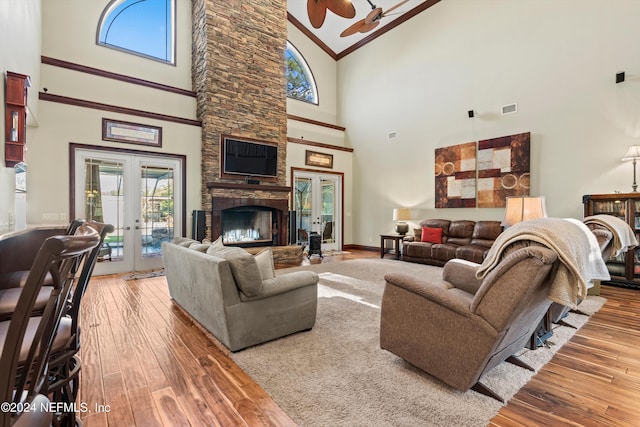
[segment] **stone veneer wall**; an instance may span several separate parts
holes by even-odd
[[[208,189],[207,182],[243,182],[220,178],[220,135],[225,134],[279,143],[278,180],[267,184],[284,186],[286,182],[286,139],[287,135],[285,61],[287,33],[286,25],[287,19],[286,2],[273,0],[230,0],[226,1],[192,0],[193,27],[192,60],[193,87],[197,94],[197,114],[203,125],[202,140],[202,207],[207,213],[210,222],[212,196],[231,196],[229,189]],[[234,191],[233,197],[262,198],[288,198],[288,193],[242,190]]]

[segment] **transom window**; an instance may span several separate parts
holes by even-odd
[[[315,104],[318,104],[318,97],[316,84],[310,69],[307,63],[299,52],[291,43],[287,41],[286,62],[287,97]]]
[[[172,64],[175,64],[175,0],[112,0],[104,10],[99,22],[97,34],[97,44]]]

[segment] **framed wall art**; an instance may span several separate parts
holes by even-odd
[[[305,165],[310,166],[315,166],[329,168],[333,168],[333,155],[331,154],[322,153],[306,150],[305,153]]]
[[[153,126],[102,118],[102,140],[158,147],[162,147],[162,127]]]
[[[530,187],[530,132],[478,141],[478,176],[477,189],[478,207],[486,207],[490,208],[505,207],[506,203],[506,197],[513,196],[528,196]]]
[[[435,149],[435,163],[434,167],[435,175],[435,208],[464,208],[476,206],[476,142],[472,142],[463,144],[440,148]]]

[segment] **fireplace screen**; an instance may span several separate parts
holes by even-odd
[[[238,244],[238,245],[258,243],[272,246],[274,238],[277,233],[274,221],[272,209],[256,207],[242,207],[223,210],[221,214],[222,231],[223,243],[229,245]]]

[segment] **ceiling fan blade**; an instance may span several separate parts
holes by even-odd
[[[327,4],[327,0],[308,0],[307,4],[307,8],[308,16],[312,26],[315,28],[319,28],[323,25],[326,15]]]
[[[405,0],[393,6],[387,10],[382,14],[383,17],[387,15],[392,11],[397,8],[403,5],[409,1],[407,0]]]
[[[380,22],[379,20],[368,24],[364,23],[366,24],[359,30],[360,33],[364,33],[368,32],[372,30],[380,24]]]
[[[365,18],[365,22],[366,24],[370,24],[375,21],[379,19],[383,16],[382,13],[382,8],[378,7],[377,7],[368,13],[368,14]]]
[[[342,17],[349,19],[354,18],[356,14],[355,8],[350,0],[326,0],[327,8],[334,13]]]
[[[365,27],[368,24],[366,24],[364,19],[362,19],[353,24],[343,31],[340,35],[340,37],[346,37],[354,34],[361,31],[361,29]]]

